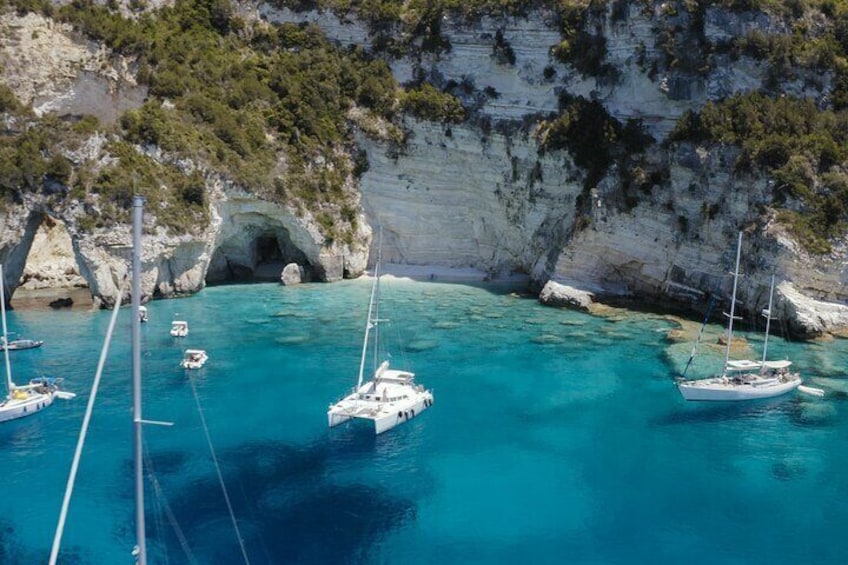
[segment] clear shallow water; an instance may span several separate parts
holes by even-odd
[[[252,563],[822,563],[843,563],[847,554],[848,484],[848,341],[805,345],[770,340],[775,359],[789,354],[812,384],[829,390],[828,398],[818,399],[795,393],[778,399],[734,405],[685,403],[671,384],[670,374],[686,360],[690,346],[667,348],[665,318],[638,314],[605,319],[538,306],[536,301],[464,286],[391,281],[385,284],[384,311],[393,321],[382,328],[397,365],[409,368],[435,393],[436,406],[411,422],[378,437],[358,426],[326,429],[326,406],[354,385],[370,284],[362,280],[328,285],[214,287],[191,298],[150,303],[150,322],[143,327],[145,418],[174,421],[174,428],[145,427],[146,449],[155,481],[147,487],[148,551],[154,563],[239,563],[240,553],[205,440],[190,381],[178,364],[184,347],[206,348],[211,359],[193,380]],[[78,431],[108,321],[109,313],[15,311],[10,314],[11,330],[46,342],[42,349],[12,353],[13,371],[20,383],[39,373],[63,375],[78,397],[33,417],[0,425],[0,563],[35,563],[47,560]],[[129,315],[124,312],[119,322],[88,438],[63,543],[62,563],[129,564],[133,526]],[[191,335],[179,341],[167,334],[174,316],[190,321]],[[717,361],[698,358],[692,377]],[[747,335],[755,349],[761,338]]]

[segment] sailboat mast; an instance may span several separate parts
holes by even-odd
[[[5,289],[5,276],[2,265],[0,265],[0,307],[2,310],[2,335],[4,351],[4,356],[6,372],[6,384],[9,395],[15,387],[12,377],[9,353],[9,347],[7,330],[5,300],[6,302]]]
[[[140,317],[141,287],[140,283],[141,269],[141,233],[144,198],[140,196],[134,196],[132,205],[133,211],[132,291],[131,297],[132,311],[132,349],[134,449],[136,522],[136,562],[140,565],[146,565],[146,539],[144,509],[143,452],[141,386]]]
[[[770,330],[770,321],[772,317],[773,293],[774,290],[775,276],[772,274],[771,281],[769,299],[768,307],[764,314],[766,318],[766,325],[765,330],[762,360],[765,364],[767,356],[767,349]]]
[[[367,348],[369,339],[370,329],[374,324],[372,315],[374,311],[375,299],[379,283],[380,270],[380,256],[378,251],[378,259],[375,265],[374,274],[375,279],[372,285],[371,293],[362,348],[360,364],[356,390],[358,391],[362,385],[364,374],[364,370],[367,353]]]
[[[375,296],[374,331],[373,364],[373,371],[376,372],[380,360],[379,341],[380,327],[379,329],[380,316],[379,312],[381,299],[380,292],[380,272],[382,257],[382,227],[379,228],[378,249],[377,261],[375,266],[376,288]]]
[[[736,258],[733,285],[732,299],[727,332],[726,347],[724,367],[724,372],[726,373],[729,360],[731,346],[733,322],[735,314],[735,305],[738,279],[742,240],[742,232],[739,232],[738,239]]]

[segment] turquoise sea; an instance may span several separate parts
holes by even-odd
[[[842,564],[848,557],[848,341],[801,344],[774,338],[768,344],[775,358],[790,356],[811,384],[829,391],[823,400],[796,393],[765,401],[727,405],[684,402],[672,384],[671,375],[688,357],[689,343],[669,348],[666,336],[673,323],[661,315],[619,312],[605,318],[551,308],[496,288],[387,280],[383,313],[392,320],[382,328],[396,365],[416,372],[418,381],[435,390],[435,406],[412,421],[378,437],[355,424],[326,429],[326,407],[355,385],[370,282],[361,280],[290,287],[268,284],[212,287],[190,298],[149,303],[150,322],[143,326],[144,418],[175,422],[173,427],[145,426],[149,563],[233,564],[243,562],[201,422],[200,405],[251,563],[295,564],[568,563]],[[41,349],[12,353],[13,371],[20,383],[37,374],[62,376],[78,397],[32,417],[0,425],[0,564],[46,563],[77,438],[110,312],[15,310],[8,316],[11,331],[46,342]],[[66,527],[60,563],[129,564],[134,540],[129,310],[122,311],[95,410]],[[210,361],[191,377],[177,365],[186,346],[207,349]],[[188,319],[192,333],[185,339],[172,338],[168,332],[173,318]],[[695,373],[715,367],[717,355],[696,359]],[[745,336],[757,351],[762,339],[752,332]]]

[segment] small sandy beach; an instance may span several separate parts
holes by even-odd
[[[492,278],[489,273],[473,268],[452,268],[440,266],[393,264],[383,264],[382,272],[385,276],[420,281],[459,283],[489,283],[519,285],[527,285],[530,281],[530,277],[525,274],[511,274]],[[365,276],[373,275],[373,270],[369,270]]]

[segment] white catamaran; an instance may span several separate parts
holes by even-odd
[[[26,385],[17,385],[13,382],[9,352],[10,347],[3,347],[5,366],[7,395],[0,403],[0,422],[25,417],[41,411],[51,405],[55,398],[69,399],[75,397],[74,393],[59,390],[59,384],[62,379],[46,378],[34,378]],[[2,344],[8,343],[7,334],[5,299],[5,283],[2,265],[0,265],[0,310],[2,310]]]
[[[333,427],[351,419],[369,420],[373,422],[375,433],[380,434],[419,415],[433,404],[433,392],[414,382],[414,374],[407,371],[389,369],[388,359],[377,365],[379,350],[379,334],[378,323],[388,321],[379,319],[380,274],[381,252],[379,251],[375,268],[361,357],[357,384],[352,393],[330,406],[327,414],[329,427]],[[370,338],[373,334],[373,345],[374,371],[371,380],[363,383],[363,379]]]
[[[766,318],[766,325],[763,350],[763,357],[761,361],[729,359],[731,346],[733,327],[735,313],[736,295],[743,233],[739,232],[731,305],[727,330],[724,367],[721,375],[697,380],[681,380],[677,382],[678,389],[685,400],[700,401],[739,401],[774,397],[788,392],[798,387],[802,381],[798,372],[790,372],[791,362],[787,360],[767,361],[767,348],[771,317],[774,286],[774,278],[772,278],[768,309],[762,313]]]

